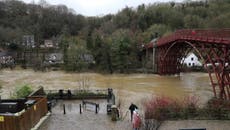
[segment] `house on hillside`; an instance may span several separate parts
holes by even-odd
[[[24,35],[22,41],[22,45],[26,47],[27,48],[35,48],[36,47],[34,37],[34,35]]]
[[[45,67],[44,66],[56,65],[62,63],[63,63],[63,55],[62,51],[59,47],[58,40],[57,38],[45,39],[44,42],[38,45],[38,43],[33,40],[35,39],[33,35],[25,35],[24,37],[23,35],[23,40],[22,45],[26,48],[19,52],[17,57],[20,62],[21,63],[23,68],[32,67],[37,70],[37,69],[41,69]]]
[[[190,68],[191,67],[201,67],[202,65],[202,63],[200,62],[198,57],[193,53],[189,53],[185,59],[184,57],[184,65],[185,65]]]
[[[64,63],[63,54],[64,53],[58,52],[54,53],[51,53],[45,54],[44,64],[49,65],[60,64]]]
[[[94,63],[95,63],[95,61],[93,57],[93,55],[89,54],[82,54],[79,56],[82,61],[89,64]]]
[[[1,52],[0,53],[0,68],[5,67],[9,67],[13,68],[15,65],[14,53],[13,52],[3,51]]]
[[[56,38],[51,39],[53,40],[49,39],[44,40],[44,44],[40,45],[40,48],[59,48],[59,46],[58,42]]]

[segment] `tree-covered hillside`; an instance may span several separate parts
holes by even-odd
[[[72,10],[63,5],[49,5],[43,0],[38,4],[26,4],[20,1],[14,0],[7,0],[5,1],[0,1],[0,42],[1,46],[15,45],[20,46],[22,37],[24,35],[34,35],[37,44],[43,43],[45,39],[50,39],[54,37],[58,38],[61,43],[61,47],[65,50],[66,66],[72,70],[80,70],[89,68],[88,63],[86,63],[79,58],[79,55],[84,54],[92,54],[95,60],[94,69],[111,72],[115,71],[124,72],[130,69],[139,67],[141,65],[138,56],[138,47],[140,43],[148,43],[154,36],[156,32],[160,36],[165,35],[178,29],[191,28],[230,28],[230,0],[220,0],[190,1],[182,3],[176,3],[172,2],[166,3],[156,3],[148,5],[140,5],[136,8],[131,8],[127,7],[123,9],[116,14],[109,14],[102,17],[85,17]]]

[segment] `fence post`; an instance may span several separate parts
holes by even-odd
[[[80,106],[80,114],[82,114],[82,108],[81,104],[79,104]]]
[[[98,109],[98,105],[96,103],[95,107],[95,111],[96,115],[98,112],[97,107]]]
[[[65,108],[65,104],[63,104],[63,114],[66,114]]]
[[[115,102],[115,96],[116,95],[112,94],[112,105],[113,105],[117,104]]]

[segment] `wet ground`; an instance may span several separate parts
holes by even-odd
[[[122,119],[116,122],[111,121],[111,117],[106,114],[106,104],[107,104],[106,100],[89,100],[87,101],[93,102],[99,104],[99,110],[97,114],[95,112],[95,106],[91,105],[87,105],[85,106],[87,107],[82,110],[82,114],[80,114],[80,108],[79,104],[82,104],[82,101],[78,100],[67,101],[59,100],[56,105],[52,110],[52,113],[44,123],[40,126],[38,130],[132,130],[132,127],[130,119],[130,114],[124,115]],[[189,129],[193,128],[194,129],[202,128],[206,128],[206,130],[229,130],[230,126],[230,121],[228,120],[179,120],[175,121],[166,121],[162,123],[158,129],[161,130],[170,130]],[[65,104],[66,112],[66,114],[62,114],[64,113],[63,108],[63,104]]]
[[[83,110],[81,115],[80,112],[80,108],[79,104],[82,104],[82,102],[78,100],[68,101],[64,101],[60,100],[57,104],[52,110],[52,113],[50,117],[43,123],[39,129],[40,130],[131,130],[131,124],[127,116],[124,121],[112,122],[110,116],[107,115],[106,108],[107,103],[106,100],[90,100],[90,102],[93,102],[99,104],[99,110],[97,114],[96,114],[95,110],[95,106],[90,104],[87,104],[85,108]],[[64,104],[65,104],[66,112],[66,114],[64,114],[63,105]]]

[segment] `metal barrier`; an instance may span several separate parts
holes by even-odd
[[[95,112],[97,115],[99,108],[99,104],[93,102],[87,101],[82,100],[82,102],[84,109],[86,109],[86,105],[89,104],[95,106]],[[81,110],[81,109],[80,108],[80,110]],[[81,111],[80,112],[81,114]]]
[[[91,99],[89,98],[94,99],[106,99],[108,96],[108,91],[107,89],[103,89],[99,90],[100,89],[90,90],[75,89],[71,90],[69,89],[67,90],[62,89],[58,90],[45,90],[45,91],[47,95],[48,99]]]

